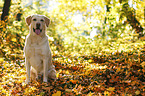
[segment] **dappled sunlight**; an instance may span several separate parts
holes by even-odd
[[[24,96],[36,96],[34,95],[41,96],[114,96],[145,96],[144,88],[145,84],[145,35],[144,37],[145,29],[144,18],[142,18],[144,15],[144,7],[145,3],[141,0],[101,0],[47,0],[11,0],[10,10],[7,10],[9,14],[4,18],[0,20],[0,96]],[[26,72],[24,52],[23,51],[26,37],[29,33],[29,28],[26,23],[25,20],[26,17],[33,14],[37,14],[44,15],[49,18],[51,22],[46,32],[52,54],[52,61],[55,67],[57,73],[56,74],[57,79],[55,80],[48,78],[48,82],[43,82],[43,76],[40,76],[37,80],[33,80],[28,84],[25,83],[26,77]],[[0,18],[6,10],[3,6],[6,0],[0,0]]]
[[[98,69],[103,70],[104,68],[104,70],[108,67],[106,65],[102,66],[98,64],[94,63],[94,65],[92,62],[91,64],[87,64],[84,69],[87,70],[100,70]]]

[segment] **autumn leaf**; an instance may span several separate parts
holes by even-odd
[[[142,62],[140,65],[145,69],[145,62]]]
[[[139,95],[140,93],[140,91],[138,90],[134,92],[136,93],[134,94]]]
[[[61,91],[57,91],[56,93],[52,94],[52,96],[61,96]]]
[[[78,68],[79,67],[75,66],[70,67],[74,70],[78,70]]]
[[[40,96],[44,96],[45,94],[45,92],[42,92],[41,91]]]
[[[15,38],[10,39],[14,42],[18,41],[15,39],[17,38]]]
[[[91,92],[86,95],[87,96],[91,96],[95,93],[91,93]]]
[[[110,87],[106,90],[110,91],[114,91],[115,89],[115,87]]]
[[[2,58],[0,58],[0,62],[3,62],[5,60]]]
[[[66,92],[73,92],[72,89],[65,89]]]
[[[144,40],[145,40],[145,36],[144,36],[139,39]]]
[[[107,91],[104,91],[104,95],[107,96],[111,94]]]
[[[70,80],[70,82],[72,82],[74,84],[78,83],[77,82],[77,80]]]

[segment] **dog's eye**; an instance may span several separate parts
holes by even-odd
[[[36,19],[33,19],[33,21],[36,21]]]
[[[39,20],[43,22],[44,20],[43,19]]]

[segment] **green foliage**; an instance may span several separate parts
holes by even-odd
[[[0,21],[0,95],[37,95],[41,96],[46,95],[58,96],[65,95],[63,96],[70,95],[86,95],[90,96],[97,95],[107,95],[112,96],[113,94],[122,95],[144,95],[144,80],[145,69],[144,65],[145,57],[145,37],[138,39],[138,35],[128,22],[126,16],[130,16],[125,11],[135,12],[135,16],[140,23],[143,28],[145,27],[144,20],[144,2],[139,0],[129,0],[133,3],[129,7],[129,9],[125,9],[126,4],[128,4],[128,0],[121,0],[125,2],[120,3],[119,0],[52,0],[41,0],[42,2],[37,0],[33,0],[32,4],[28,4],[29,0],[13,0],[11,4],[9,15],[8,22]],[[58,80],[54,81],[51,80],[47,83],[42,83],[42,80],[34,81],[28,85],[25,84],[25,71],[26,71],[24,62],[23,49],[26,35],[29,33],[28,27],[25,22],[26,17],[33,14],[39,14],[47,16],[51,19],[51,23],[46,33],[50,36],[49,41],[53,55],[53,63],[56,67]],[[21,21],[17,21],[16,17],[18,13],[22,13]],[[3,3],[4,2],[0,1],[0,10],[2,10]],[[110,8],[109,11],[106,11],[106,7],[107,3]],[[94,30],[96,35],[90,36]],[[133,5],[137,7],[135,9]]]

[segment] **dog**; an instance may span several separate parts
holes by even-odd
[[[26,81],[27,85],[31,80],[36,80],[38,77],[38,75],[43,75],[43,82],[47,82],[48,78],[55,79],[56,79],[56,71],[54,65],[52,63],[52,56],[51,51],[48,40],[48,36],[46,34],[46,27],[48,27],[50,23],[50,19],[45,16],[41,15],[34,15],[26,17],[26,22],[29,27],[29,33],[26,37],[25,45],[24,50],[25,61],[26,69]]]

